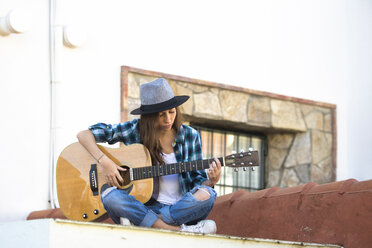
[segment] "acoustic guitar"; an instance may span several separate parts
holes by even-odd
[[[58,200],[63,213],[68,219],[82,221],[94,221],[106,213],[100,198],[102,189],[107,188],[107,184],[100,165],[80,143],[73,143],[65,148],[61,153],[57,162],[56,176]],[[120,189],[126,190],[129,194],[134,196],[139,202],[145,203],[149,201],[153,193],[153,178],[166,175],[208,169],[213,159],[200,160],[189,162],[152,166],[149,151],[141,144],[132,144],[134,145],[125,146],[118,148],[111,148],[98,145],[101,150],[111,159],[117,164],[128,169],[120,173],[125,182],[121,184]],[[222,166],[237,167],[259,166],[258,151],[248,151],[227,156],[223,158],[218,158]]]

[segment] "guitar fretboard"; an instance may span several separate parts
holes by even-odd
[[[143,179],[156,177],[180,173],[194,171],[208,169],[211,162],[213,162],[213,159],[206,159],[204,160],[198,160],[189,162],[185,162],[152,166],[132,168],[133,170],[133,180],[139,180]],[[217,159],[221,162],[221,166],[223,166],[223,158],[221,157]]]

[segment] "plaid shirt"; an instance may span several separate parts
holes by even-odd
[[[138,125],[139,119],[134,119],[134,120],[127,122],[116,124],[115,125],[100,123],[90,126],[89,128],[92,132],[97,142],[108,142],[110,145],[118,142],[123,142],[126,146],[135,143],[141,143]],[[202,159],[202,150],[200,134],[194,129],[186,125],[181,125],[180,129],[173,144],[173,146],[177,162],[187,162]],[[199,171],[195,171],[182,173],[179,174],[179,180],[181,192],[183,195],[196,186],[200,185],[208,178],[204,169]]]

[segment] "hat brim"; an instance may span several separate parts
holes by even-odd
[[[183,95],[181,96],[176,96],[173,98],[167,101],[161,103],[149,105],[141,105],[141,107],[134,110],[130,112],[130,114],[135,115],[139,115],[146,114],[155,113],[174,108],[179,106],[185,102],[189,99],[189,96]]]

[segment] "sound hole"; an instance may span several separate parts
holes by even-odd
[[[127,171],[120,171],[120,174],[124,181],[125,182],[120,184],[122,188],[123,187],[124,187],[130,184],[131,182],[130,177],[130,173],[129,171],[130,167],[124,165],[120,167],[127,169],[125,170]]]

